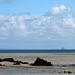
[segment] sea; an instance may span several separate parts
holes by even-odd
[[[51,49],[49,50],[47,49],[43,50],[37,49],[39,50],[33,49],[35,50],[25,50],[19,49],[21,50],[0,50],[0,53],[75,53],[75,49],[67,49],[63,50],[59,49],[60,50],[56,49],[58,50],[55,49]]]

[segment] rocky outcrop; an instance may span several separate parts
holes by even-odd
[[[3,58],[5,59],[0,59],[0,62],[6,61],[9,62],[14,62],[16,61],[12,58]]]
[[[16,61],[12,58],[3,58],[5,59],[0,59],[0,62],[6,62],[4,61],[9,62],[13,62],[13,65],[17,65],[24,64],[28,64],[28,62],[17,61],[19,60]]]
[[[42,59],[41,59],[38,57],[34,63],[33,63],[29,65],[36,66],[54,66],[50,63],[52,62],[47,62],[46,60]]]
[[[14,62],[14,65],[26,64],[28,64],[28,62],[25,62],[19,61],[18,60]]]
[[[50,63],[52,62],[47,62],[46,60],[42,59],[41,59],[38,57],[34,63],[33,63],[29,65],[36,66],[54,66]],[[16,60],[15,60],[12,58],[3,58],[5,59],[0,59],[0,62],[12,62],[14,66],[15,65],[26,64],[28,64],[28,62],[24,62]]]

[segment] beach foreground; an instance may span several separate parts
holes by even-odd
[[[48,53],[21,53],[23,54],[19,53],[8,53],[10,54],[6,53],[1,53],[0,56],[0,58],[14,58],[15,60],[19,60],[25,62],[33,63],[36,59],[38,57],[39,57],[48,61],[52,63],[54,66],[32,66],[28,64],[15,65],[11,65],[13,64],[9,62],[2,62],[0,63],[6,65],[4,66],[0,66],[0,75],[61,75],[59,74],[64,75],[69,75],[67,74],[71,75],[75,75],[75,66],[74,68],[75,65],[71,65],[74,64],[75,64],[75,60],[74,57],[75,59],[75,54],[71,53],[71,54],[66,53],[68,54],[63,53],[65,54],[60,54],[52,53],[54,54]]]

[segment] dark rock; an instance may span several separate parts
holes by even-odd
[[[64,71],[64,73],[67,73],[67,71]]]
[[[75,64],[71,64],[68,66],[74,66],[75,68]]]
[[[73,72],[69,71],[68,70],[68,74],[71,74]]]
[[[3,66],[1,63],[0,66]]]
[[[0,62],[2,62],[2,59],[0,59]]]
[[[64,71],[64,73],[72,74],[71,73],[73,72],[69,71]]]
[[[14,63],[14,65],[26,64],[28,64],[28,62],[17,61],[19,60],[16,61],[12,58],[3,58],[5,59],[0,59],[0,62],[5,62],[3,61],[12,62]]]
[[[14,62],[14,65],[26,64],[28,64],[28,62],[25,62],[19,61],[18,60]]]
[[[13,58],[5,58],[0,61],[3,61],[14,62],[15,62]]]
[[[20,65],[20,61],[16,60],[18,61],[15,61],[13,65]]]
[[[50,63],[52,62],[47,62],[46,60],[42,59],[41,59],[38,57],[34,63],[33,63],[29,65],[36,66],[54,66]]]

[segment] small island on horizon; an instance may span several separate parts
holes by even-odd
[[[63,48],[62,46],[61,50],[65,50],[64,46]]]

